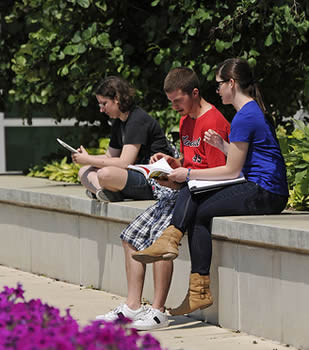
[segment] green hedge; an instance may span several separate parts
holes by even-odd
[[[286,130],[282,127],[278,129],[278,134],[281,147],[285,160],[287,168],[287,175],[290,192],[290,196],[288,204],[289,207],[296,210],[309,210],[309,126],[304,124],[304,122],[294,120],[293,123],[295,127],[291,134],[287,134]]]
[[[309,48],[308,41],[309,23],[308,19],[309,1],[279,0],[244,0],[240,1],[220,0],[211,1],[185,0],[155,0],[151,1],[129,0],[116,1],[96,0],[26,0],[10,2],[2,9],[2,26],[0,51],[1,83],[4,94],[0,98],[19,104],[23,118],[31,119],[37,106],[44,106],[49,115],[58,120],[75,117],[80,121],[102,120],[93,94],[96,83],[106,75],[119,74],[131,81],[138,89],[139,102],[148,112],[166,110],[167,100],[162,90],[163,79],[171,67],[185,65],[194,68],[201,78],[203,93],[207,100],[219,106],[220,102],[213,83],[216,64],[228,57],[239,56],[246,58],[255,71],[271,113],[281,122],[281,116],[292,116],[302,104],[307,109],[309,104]],[[224,114],[230,119],[235,112],[222,106]]]

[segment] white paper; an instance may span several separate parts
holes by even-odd
[[[191,192],[201,192],[206,191],[212,189],[220,188],[228,185],[246,182],[246,180],[242,173],[238,178],[226,180],[192,180],[188,181],[188,186]]]

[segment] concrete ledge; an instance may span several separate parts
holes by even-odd
[[[84,188],[79,185],[51,181],[44,179],[19,176],[8,176],[0,175],[0,201],[3,203],[13,204],[17,206],[29,207],[80,215],[97,217],[129,223],[141,212],[150,205],[155,201],[128,201],[117,203],[105,203],[92,200],[86,197]],[[2,179],[5,184],[7,187],[2,186]]]
[[[214,218],[212,228],[213,237],[217,240],[223,240],[236,243],[285,251],[295,252],[303,254],[309,254],[309,213],[305,213],[295,212],[293,213],[285,211],[282,215],[278,215],[235,217]]]
[[[102,203],[86,198],[83,187],[20,176],[1,176],[0,178],[0,264],[47,276],[74,283],[106,290],[121,295],[126,295],[126,286],[124,256],[119,236],[121,230],[154,201],[128,201],[120,203]],[[214,218],[212,226],[213,240],[213,260],[211,272],[212,290],[215,300],[214,305],[203,312],[196,312],[192,316],[207,320],[212,323],[296,346],[302,349],[309,349],[308,327],[309,321],[309,213],[285,213],[277,216],[222,217]],[[169,296],[167,302],[167,306],[176,306],[181,302],[187,291],[190,268],[187,240],[184,236],[179,258],[175,262],[174,275]],[[153,297],[152,270],[149,265],[144,292],[145,298],[151,301]]]

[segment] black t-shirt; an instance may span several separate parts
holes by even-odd
[[[112,125],[111,134],[110,147],[117,149],[122,149],[123,146],[127,144],[142,144],[135,163],[144,164],[148,163],[151,156],[159,151],[169,155],[173,155],[173,151],[168,142],[158,122],[150,116],[142,109],[139,107],[134,107],[130,112],[126,121],[124,122],[119,119],[114,120]]]

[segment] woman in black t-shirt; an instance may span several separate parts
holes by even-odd
[[[136,163],[143,164],[148,163],[151,156],[158,152],[173,155],[173,151],[169,145],[158,122],[147,114],[144,110],[134,104],[134,99],[135,91],[126,81],[121,78],[114,76],[110,76],[103,80],[97,88],[96,95],[101,112],[106,114],[113,120],[109,147],[105,155],[89,155],[83,146],[79,146],[78,153],[71,154],[74,162],[84,165],[79,172],[79,177],[83,185],[87,188],[86,193],[90,198],[96,198],[100,200],[116,201],[120,201],[126,198],[135,199],[153,199],[153,195],[151,187],[145,178],[141,173],[127,169],[127,165]]]

